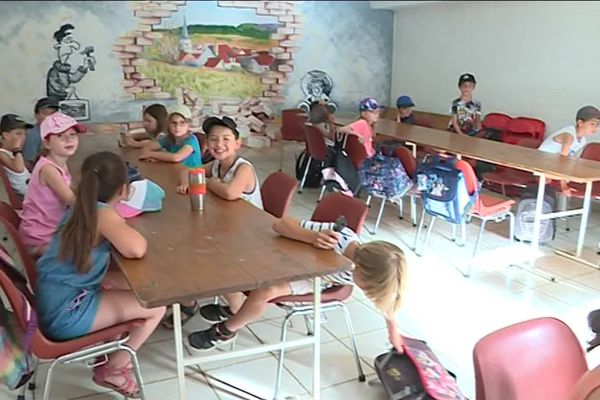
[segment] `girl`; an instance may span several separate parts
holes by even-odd
[[[2,144],[0,147],[0,162],[13,189],[18,196],[22,199],[27,192],[30,176],[30,172],[26,167],[23,155],[23,148],[26,138],[26,129],[30,129],[34,126],[23,121],[17,116],[13,114],[8,114],[3,116],[0,122],[0,131],[2,139]]]
[[[78,133],[86,132],[86,126],[77,123],[73,118],[60,112],[57,112],[45,118],[40,127],[41,137],[44,146],[43,155],[36,164],[32,172],[27,194],[23,202],[22,213],[22,219],[19,229],[21,236],[31,255],[37,258],[43,253],[51,239],[68,206],[73,204],[75,197],[70,187],[71,183],[71,176],[67,167],[67,160],[74,154],[78,147]]]
[[[153,104],[143,109],[143,124],[146,134],[138,136],[128,136],[126,140],[126,145],[135,148],[142,148],[153,144],[155,140],[160,140],[165,136],[168,128],[168,115],[167,110],[163,104]]]
[[[44,333],[55,340],[68,340],[124,322],[136,319],[145,320],[142,324],[130,330],[129,346],[137,351],[154,330],[165,312],[165,307],[146,309],[139,304],[134,293],[124,284],[115,285],[114,279],[111,283],[114,288],[101,291],[101,285],[106,279],[111,253],[111,245],[125,258],[141,258],[146,254],[147,242],[141,234],[126,224],[114,209],[115,204],[128,197],[128,180],[126,166],[119,156],[110,152],[100,152],[90,156],[84,161],[81,172],[81,179],[73,208],[65,217],[46,252],[37,262],[37,310],[40,327]],[[139,398],[139,389],[133,376],[128,353],[120,351],[110,354],[107,362],[95,368],[93,378],[96,384],[113,389],[126,397]]]
[[[184,105],[177,105],[169,109],[168,126],[168,134],[159,140],[158,144],[154,143],[142,149],[141,160],[158,161],[180,163],[185,167],[190,168],[197,168],[202,166],[202,162],[200,145],[198,139],[190,130],[191,111]],[[186,169],[182,169],[180,177],[180,184],[178,187],[178,192],[185,193],[188,187],[188,173]]]
[[[383,107],[373,98],[364,98],[359,104],[360,119],[349,125],[343,127],[339,129],[339,132],[357,136],[359,140],[364,146],[368,157],[372,157],[375,153],[373,142],[375,134],[374,127],[379,118],[380,109]]]

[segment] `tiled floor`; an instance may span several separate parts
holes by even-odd
[[[556,283],[525,269],[510,265],[524,260],[530,252],[527,246],[508,242],[508,223],[489,223],[470,278],[464,278],[457,269],[464,269],[469,258],[478,223],[470,224],[468,232],[468,245],[462,248],[449,241],[450,229],[442,223],[438,223],[423,256],[417,258],[410,249],[416,231],[407,219],[398,220],[396,208],[388,204],[378,234],[361,233],[364,240],[381,239],[393,242],[405,249],[409,259],[409,279],[404,306],[397,318],[405,334],[426,340],[447,367],[458,375],[458,381],[465,394],[474,399],[472,351],[477,340],[492,331],[515,322],[539,316],[555,316],[567,322],[576,333],[583,346],[589,337],[585,319],[588,311],[600,307],[600,272],[554,255],[551,247],[543,247],[537,265],[540,273],[549,273],[556,277]],[[358,382],[349,340],[341,314],[331,314],[323,326],[322,367],[322,398],[326,400],[369,399],[382,400],[386,398],[380,387]],[[159,329],[139,353],[149,399],[174,399],[176,387],[174,360],[174,347],[171,332]],[[207,373],[267,399],[271,398],[277,359],[272,353],[204,366]],[[364,369],[370,380],[376,376],[371,363],[374,357],[388,349],[384,323],[358,289],[349,304]],[[57,369],[51,399],[73,399],[106,400],[120,397],[93,384],[85,367],[72,366]],[[288,353],[285,364],[284,395],[299,399],[310,399],[311,377],[311,349],[297,349]],[[273,306],[261,320],[240,332],[235,348],[243,348],[264,341],[274,341],[278,338],[283,313]],[[205,385],[201,372],[188,368],[188,399],[208,400],[240,398],[213,381],[211,386]],[[279,151],[278,147],[259,151],[245,149],[245,156],[253,161],[261,180],[278,169]],[[316,189],[307,189],[294,197],[291,215],[300,218],[310,218],[318,194]],[[595,209],[591,216],[586,241],[586,257],[596,263],[600,262],[600,256],[596,256],[596,242],[600,237],[600,210]],[[571,220],[572,232],[566,232],[562,221],[558,222],[559,231],[552,247],[575,249],[578,219]],[[293,154],[299,147],[286,144],[284,171],[293,175]],[[292,328],[292,337],[304,334],[303,322],[299,319]],[[600,363],[600,349],[588,356],[590,367]],[[185,327],[186,331],[203,328],[204,324],[197,318]],[[369,229],[373,226],[378,206],[376,202],[367,221]],[[47,367],[42,369],[38,381],[38,399]],[[8,392],[0,390],[0,398],[10,398]],[[405,213],[410,211],[407,203]]]

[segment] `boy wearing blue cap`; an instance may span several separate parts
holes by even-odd
[[[398,97],[396,102],[397,110],[397,116],[395,120],[397,122],[409,124],[414,125],[415,123],[415,117],[412,113],[413,111],[414,103],[410,97],[406,95],[401,95],[403,96]]]

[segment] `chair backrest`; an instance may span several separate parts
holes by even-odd
[[[297,180],[287,174],[280,172],[276,172],[269,175],[265,180],[261,186],[261,196],[264,210],[276,217],[280,218],[286,214],[292,201],[293,194],[298,185]]]
[[[303,126],[306,140],[306,146],[308,154],[313,158],[320,161],[323,161],[327,159],[327,147],[325,142],[325,138],[322,131],[317,127],[306,122]]]
[[[482,122],[482,128],[490,128],[499,130],[503,132],[507,130],[508,125],[513,118],[507,114],[492,112],[493,113],[488,113],[485,117]]]
[[[282,111],[282,123],[280,131],[281,132],[282,140],[290,141],[305,142],[305,136],[303,126],[306,121],[306,117],[301,114],[305,111],[300,109],[286,109]]]
[[[0,179],[2,184],[0,186],[0,200],[8,203],[15,209],[22,209],[22,201],[18,197],[13,188],[3,167],[0,167]]]
[[[538,138],[528,137],[519,137],[514,144],[519,146],[536,149],[541,145],[542,141],[542,140]]]
[[[600,161],[600,143],[588,143],[584,148],[581,155],[581,158],[590,160],[599,161]]]
[[[313,213],[311,220],[319,222],[334,222],[339,217],[343,215],[345,217],[348,227],[358,234],[360,234],[368,212],[368,207],[364,202],[356,198],[349,197],[339,193],[334,193],[324,196],[318,204]]]
[[[600,400],[600,366],[594,369],[585,373],[584,374],[577,383],[575,388],[569,400]]]
[[[417,166],[417,162],[411,151],[407,148],[403,146],[397,146],[395,150],[394,155],[399,158],[408,176],[412,179],[414,179],[416,171]]]
[[[20,273],[26,276],[32,289],[35,291],[35,286],[37,275],[36,267],[34,262],[24,245],[20,236],[17,230],[12,223],[0,216],[0,250],[4,251],[12,261],[12,263]],[[0,254],[0,258],[5,255]]]
[[[478,186],[478,180],[473,168],[467,161],[463,160],[456,160],[455,167],[463,173],[467,187],[468,194],[471,195],[477,190]]]
[[[360,142],[358,138],[354,135],[347,135],[346,140],[345,148],[344,149],[355,167],[358,171],[360,165],[362,161],[368,158],[365,147]]]
[[[556,400],[568,399],[575,387],[576,383],[587,370],[587,366],[583,350],[571,329],[563,322],[554,318],[538,318],[508,326],[485,336],[476,343],[473,354],[475,372],[476,400],[526,400],[533,399]]]
[[[0,218],[4,219],[8,222],[16,229],[19,227],[21,220],[20,216],[17,213],[12,206],[3,201],[0,201]]]
[[[521,117],[515,118],[517,119],[529,122],[530,124],[534,126],[535,133],[535,137],[541,140],[543,140],[545,135],[546,127],[546,126],[545,122],[537,118],[527,117],[519,116]]]

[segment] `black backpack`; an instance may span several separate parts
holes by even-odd
[[[321,176],[322,164],[319,160],[312,159],[310,165],[306,178],[305,182],[304,187],[315,188],[320,187],[322,175]],[[304,176],[305,171],[309,156],[305,149],[299,156],[296,160],[295,170],[296,172],[296,177],[298,181],[301,181]]]

